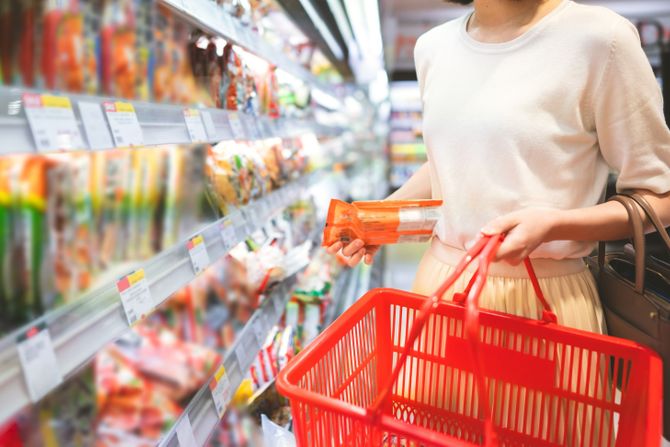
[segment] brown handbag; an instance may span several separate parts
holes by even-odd
[[[664,363],[663,379],[664,395],[664,436],[670,439],[670,269],[647,254],[643,223],[639,210],[642,209],[658,232],[666,248],[670,252],[670,238],[666,230],[648,202],[641,196],[633,193],[614,196],[610,199],[620,203],[626,208],[633,230],[633,246],[627,245],[622,249],[606,250],[606,243],[600,242],[597,260],[591,258],[589,263],[593,270],[597,280],[600,297],[604,310],[609,335],[632,340],[645,345],[659,353]]]

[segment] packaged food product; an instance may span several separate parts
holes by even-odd
[[[338,241],[347,243],[355,239],[361,239],[368,245],[380,245],[407,242],[418,242],[427,241],[432,235],[434,227],[440,215],[441,200],[376,201],[354,202],[350,204],[333,198],[330,205],[324,232],[323,245],[328,246]]]

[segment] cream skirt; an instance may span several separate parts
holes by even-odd
[[[503,429],[526,434],[553,445],[598,447],[613,446],[615,435],[612,429],[616,426],[611,414],[598,418],[566,402],[552,408],[545,404],[524,408],[528,405],[526,391],[513,395],[492,396],[499,391],[490,389],[491,402],[501,399],[507,401],[502,410],[494,410],[494,425]],[[598,333],[606,333],[605,322],[594,279],[582,260],[554,260],[541,259],[532,261],[543,292],[562,325]],[[490,267],[487,282],[480,298],[480,307],[529,318],[539,318],[542,311],[524,266],[514,266],[504,263],[495,263]],[[470,396],[474,383],[471,373],[448,369],[443,376],[434,377],[431,385],[432,391],[425,402],[432,402],[435,408],[470,417],[476,417],[478,404],[462,396]],[[420,264],[413,288],[413,292],[425,295],[431,295],[453,270],[454,266],[463,258],[464,252],[444,245],[435,239]],[[599,372],[593,371],[590,377],[580,377],[576,369],[571,368],[572,382],[584,384],[590,394],[595,393],[594,384],[600,383],[600,394],[605,388],[611,390],[604,366]],[[458,280],[453,289],[445,293],[444,300],[451,300],[454,292],[459,292],[464,290],[476,267],[472,264],[470,269]],[[401,384],[398,389],[400,395],[411,400],[419,398],[414,390],[416,386],[411,379]],[[465,439],[472,436],[451,428],[450,434]],[[422,335],[427,339],[434,339],[429,325]],[[524,422],[514,415],[530,413]],[[533,420],[544,420],[543,424],[534,424]],[[465,380],[451,380],[457,375]]]
[[[537,259],[532,262],[542,290],[558,318],[559,324],[570,327],[598,333],[606,333],[604,316],[598,295],[594,278],[581,259],[556,260],[544,259]],[[489,274],[479,302],[481,308],[503,312],[529,318],[540,318],[541,310],[524,265],[514,266],[504,263],[494,263],[489,269]],[[466,255],[463,251],[447,246],[434,239],[420,263],[413,287],[413,292],[424,295],[431,295],[453,270],[453,267]],[[451,300],[453,293],[464,290],[476,267],[474,261],[468,270],[445,295],[444,299]]]

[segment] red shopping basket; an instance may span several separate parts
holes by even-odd
[[[540,321],[477,309],[477,301],[485,282],[487,270],[503,237],[481,237],[440,289],[430,298],[387,288],[368,292],[286,366],[277,379],[277,388],[290,399],[298,446],[498,446],[577,446],[600,447],[659,446],[661,436],[662,365],[656,353],[632,342],[559,326],[541,292],[530,262],[525,263],[544,312]],[[454,296],[466,306],[439,300],[476,257],[479,267],[465,292]]]

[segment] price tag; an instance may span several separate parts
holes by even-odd
[[[203,235],[199,235],[190,239],[187,243],[187,248],[195,274],[199,276],[209,265],[210,261]]]
[[[140,269],[124,277],[117,282],[117,289],[120,295],[122,304],[125,311],[128,322],[130,326],[146,317],[154,309],[154,304],[143,269]]]
[[[231,400],[231,387],[230,382],[223,365],[221,365],[210,382],[209,386],[213,399],[217,413],[220,419],[222,418],[226,410],[228,404]]]
[[[246,114],[243,118],[246,124],[245,126],[247,130],[248,128],[249,135],[252,140],[261,140],[262,138],[258,123],[259,117],[247,116]]]
[[[275,310],[279,317],[283,315],[285,307],[284,301],[284,297],[279,294],[277,294],[274,300],[274,304]]]
[[[233,248],[236,244],[239,239],[237,236],[235,226],[232,220],[226,219],[220,224],[220,231],[221,237],[223,241],[224,249],[227,251]]]
[[[187,128],[190,138],[192,142],[203,142],[207,141],[207,134],[205,128],[204,123],[201,117],[200,111],[196,109],[184,109],[184,117]]]
[[[236,112],[228,112],[228,118],[229,122],[232,132],[234,140],[243,140],[247,139],[246,131],[238,113]]]
[[[251,364],[255,356],[258,352],[259,346],[256,336],[248,331],[247,331],[238,343],[235,349],[235,353],[241,370],[246,370]]]
[[[179,446],[182,447],[199,447],[195,439],[191,423],[189,418],[188,413],[184,413],[182,417],[177,424],[175,428],[176,433]]]
[[[18,336],[17,341],[17,350],[22,367],[29,395],[32,401],[36,402],[60,384],[63,380],[62,375],[60,373],[51,338],[45,323],[41,323]]]
[[[144,144],[142,130],[138,121],[134,107],[131,103],[116,101],[118,102],[104,102],[103,105],[113,137],[116,147],[140,146]]]
[[[22,97],[27,119],[38,151],[69,150],[84,148],[84,144],[68,97],[30,93],[24,93]]]
[[[267,329],[264,325],[263,317],[261,319],[261,314],[257,314],[258,315],[254,320],[252,324],[252,330],[257,341],[259,346],[263,348],[267,334]]]
[[[78,101],[79,110],[90,149],[97,149],[95,150],[113,148],[114,144],[100,104],[92,102],[88,102]]]
[[[208,136],[210,140],[218,140],[218,133],[210,112],[206,111],[201,111],[201,117]]]

